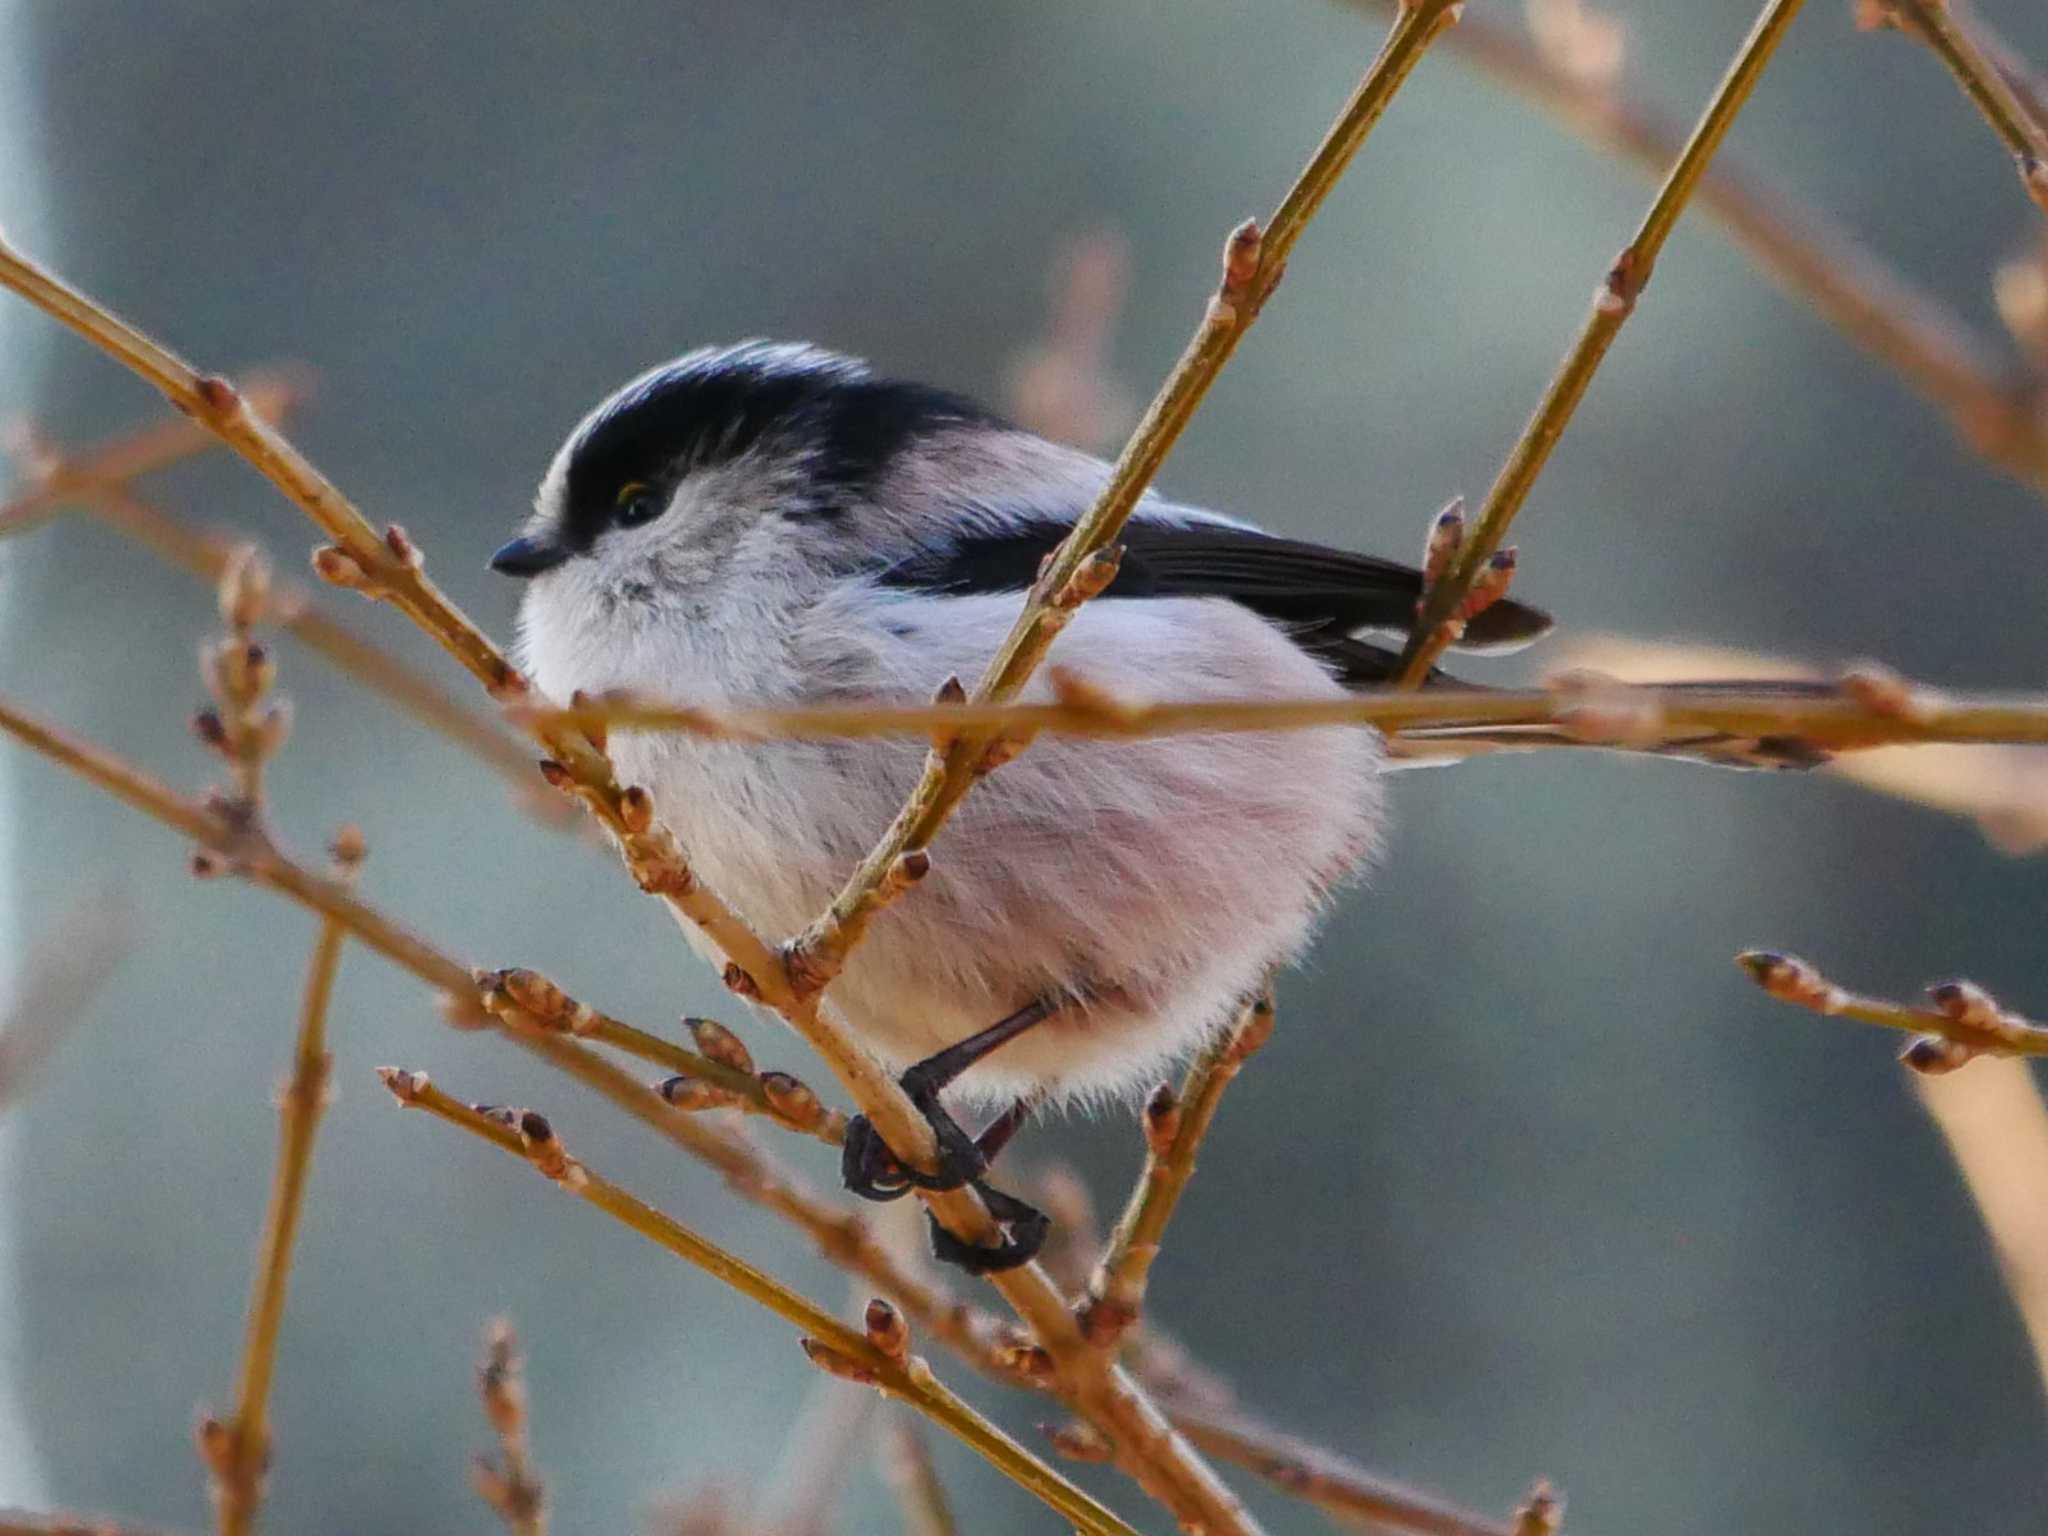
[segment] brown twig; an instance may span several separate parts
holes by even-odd
[[[1768,0],[1666,177],[1636,233],[1602,281],[1585,324],[1507,460],[1450,571],[1430,590],[1403,652],[1398,684],[1413,687],[1427,677],[1434,660],[1456,638],[1459,609],[1502,545],[1506,531],[1529,494],[1609,349],[1648,283],[1661,250],[1736,116],[1747,102],[1772,54],[1801,8],[1803,0]]]
[[[684,706],[628,699],[590,701],[570,709],[533,711],[540,719],[594,729],[607,726],[740,740],[945,736],[975,731],[1022,737],[1042,732],[1121,740],[1180,734],[1268,732],[1363,724],[1406,737],[1484,728],[1552,728],[1583,745],[1674,750],[1708,737],[1773,741],[1821,754],[1890,745],[1944,743],[2048,743],[2048,695],[1952,695],[1904,683],[1905,701],[1891,707],[1873,699],[1861,680],[1882,672],[1869,666],[1849,672],[1836,688],[1789,693],[1742,683],[1626,683],[1584,673],[1568,674],[1535,689],[1408,691],[1396,688],[1367,689],[1335,698],[1162,701],[1109,697],[1096,687],[1063,689],[1045,703],[985,703]]]
[[[1225,245],[1221,279],[1196,332],[1121,452],[1100,497],[1046,560],[1021,612],[973,693],[977,704],[1005,702],[1024,686],[1078,606],[1106,588],[1116,575],[1115,539],[1217,377],[1279,283],[1295,244],[1425,51],[1457,18],[1451,0],[1403,0],[1385,44],[1338,118],[1263,230],[1254,220],[1234,231]],[[875,915],[897,894],[899,860],[923,852],[977,777],[1000,736],[964,728],[944,750],[933,749],[920,781],[895,821],[822,916],[793,946],[794,957],[818,985],[836,973]]]
[[[486,1112],[458,1102],[431,1084],[424,1074],[383,1067],[379,1074],[401,1104],[428,1112],[530,1162],[557,1185],[593,1205],[636,1232],[709,1273],[795,1326],[813,1363],[829,1373],[876,1388],[918,1409],[1083,1531],[1099,1536],[1136,1536],[1130,1527],[974,1411],[938,1381],[924,1362],[907,1351],[879,1346],[869,1334],[852,1328],[770,1276],[734,1256],[595,1173],[566,1153],[548,1120],[530,1110]]]
[[[671,1104],[684,1109],[739,1108],[835,1146],[843,1142],[847,1116],[824,1105],[815,1092],[789,1072],[758,1071],[735,1035],[713,1019],[685,1018],[699,1049],[691,1050],[598,1011],[568,996],[559,986],[534,971],[516,968],[473,973],[482,1005],[490,1013],[516,1028],[552,1030],[595,1041],[667,1069],[701,1091],[687,1094],[681,1084],[663,1083],[655,1090]]]
[[[209,1468],[221,1536],[244,1536],[255,1528],[271,1453],[267,1412],[291,1264],[318,1125],[328,1101],[331,1059],[326,1047],[326,1020],[345,935],[343,925],[331,918],[323,920],[312,954],[302,1001],[291,1072],[279,1100],[279,1149],[247,1315],[233,1414],[226,1422],[204,1417],[197,1432],[201,1454]],[[334,853],[340,879],[350,881],[364,856],[359,832],[347,827],[335,838]]]
[[[1141,1317],[1150,1270],[1228,1084],[1272,1033],[1274,1007],[1269,993],[1244,1006],[1230,1029],[1207,1047],[1188,1068],[1179,1092],[1162,1083],[1142,1110],[1148,1152],[1142,1173],[1091,1277],[1080,1314],[1084,1333],[1100,1348],[1115,1349]]]
[[[97,496],[125,490],[133,480],[203,453],[215,445],[216,437],[194,421],[169,418],[70,454],[55,453],[26,430],[17,429],[22,440],[12,445],[26,464],[32,482],[28,490],[0,505],[0,538],[27,531],[47,520],[70,502],[88,502]],[[306,396],[303,378],[289,371],[267,370],[251,374],[244,393],[249,409],[262,419],[276,424]]]
[[[1207,1453],[1249,1467],[1280,1488],[1334,1516],[1416,1536],[1522,1536],[1513,1523],[1467,1510],[1430,1495],[1392,1483],[1329,1451],[1219,1408],[1176,1408],[1176,1419],[1186,1435]]]
[[[158,1536],[158,1532],[107,1519],[66,1514],[40,1514],[10,1509],[0,1511],[0,1536]]]
[[[1862,0],[1857,9],[1859,24],[1866,29],[1890,26],[1924,43],[1944,64],[2014,158],[2024,187],[2035,203],[2048,212],[2048,128],[2001,61],[2015,57],[2002,45],[1989,45],[1979,34],[1979,22],[1966,15],[1960,0]]]
[[[1928,988],[1932,1008],[1906,1005],[1853,993],[1839,986],[1802,958],[1772,951],[1756,950],[1737,955],[1737,961],[1758,985],[1774,997],[1821,1014],[1907,1032],[1915,1036],[1902,1051],[1902,1061],[1919,1072],[1935,1074],[1951,1071],[1982,1055],[2011,1057],[2048,1056],[2048,1027],[2003,1009],[1980,986],[1965,980],[1946,981]]]
[[[407,663],[314,606],[310,590],[298,583],[274,579],[263,619],[299,639],[332,666],[486,764],[515,788],[519,802],[557,823],[563,820],[561,800],[540,792],[535,782],[532,757],[493,722],[460,704]],[[80,499],[90,517],[154,553],[166,563],[211,584],[218,583],[236,545],[217,535],[190,527],[119,487],[85,492]]]
[[[495,1318],[485,1329],[485,1355],[477,1371],[477,1389],[481,1405],[499,1445],[497,1461],[479,1454],[471,1462],[471,1482],[480,1498],[495,1511],[511,1536],[546,1536],[549,1521],[546,1491],[532,1462],[523,1356],[509,1318]]]
[[[1454,0],[1409,0],[1356,94],[1261,236],[1254,225],[1241,230],[1228,247],[1224,281],[1193,344],[1121,457],[1108,493],[1055,555],[988,678],[992,692],[1014,688],[1030,673],[1073,607],[1107,583],[1115,568],[1106,548],[1218,370],[1277,282],[1292,245],[1429,43],[1454,19]],[[130,367],[246,457],[335,540],[316,560],[324,577],[398,605],[501,699],[521,695],[526,686],[495,646],[426,579],[417,545],[395,524],[380,536],[353,506],[286,438],[255,418],[229,382],[201,374],[0,240],[0,281]],[[815,951],[816,967],[786,962],[696,877],[644,791],[621,786],[602,748],[577,732],[545,732],[551,781],[579,796],[615,837],[641,886],[664,898],[678,918],[699,927],[728,958],[727,983],[781,1013],[822,1055],[892,1149],[911,1163],[929,1166],[935,1148],[925,1118],[817,997],[845,947]],[[995,1282],[1053,1355],[1073,1367],[1075,1404],[1117,1441],[1118,1461],[1185,1524],[1219,1536],[1257,1529],[1232,1494],[1191,1452],[1122,1372],[1093,1359],[1055,1287],[1028,1267]],[[836,904],[826,934],[839,937],[906,881],[905,846],[889,852],[885,843]],[[937,1217],[970,1244],[994,1238],[995,1225],[976,1193],[963,1189],[927,1197]],[[990,746],[984,741],[948,759],[969,777]],[[924,842],[966,786],[963,778],[924,828]],[[899,828],[907,833],[923,820],[914,800]]]
[[[1701,179],[1693,200],[1763,274],[1945,412],[1968,443],[1988,459],[2039,488],[2048,489],[2048,416],[2038,395],[1967,319],[1887,263],[1854,236],[1751,168],[1736,170],[1722,159]],[[1576,134],[1652,175],[1662,175],[1683,147],[1682,128],[1620,92],[1610,80],[1590,79],[1545,56],[1510,24],[1487,14],[1468,15],[1445,40],[1446,48],[1556,118]],[[1349,8],[1388,13],[1396,0],[1340,0]]]
[[[615,1065],[579,1044],[554,1024],[501,1007],[488,1009],[472,971],[339,885],[302,868],[271,844],[260,848],[261,858],[226,859],[229,852],[249,853],[247,837],[207,807],[168,788],[120,759],[52,728],[0,700],[0,729],[115,797],[222,855],[229,872],[268,887],[345,927],[360,942],[446,997],[451,1019],[467,1027],[489,1025],[720,1172],[734,1192],[805,1230],[825,1256],[893,1300],[921,1332],[944,1343],[974,1367],[1012,1384],[1057,1395],[1064,1390],[1045,1345],[934,1286],[877,1241],[865,1218],[819,1197],[781,1172],[744,1139],[699,1116],[675,1112]],[[1241,1417],[1235,1439],[1222,1452],[1294,1491],[1288,1476],[1270,1469],[1287,1463],[1293,1438]],[[1356,1478],[1391,1507],[1399,1507],[1405,1492],[1360,1471]],[[1193,1432],[1201,1422],[1176,1405],[1170,1422]],[[1416,1518],[1425,1519],[1438,1502],[1422,1495]],[[1072,1348],[1088,1347],[1071,1318]],[[1054,1303],[1066,1315],[1061,1292],[1047,1284]]]

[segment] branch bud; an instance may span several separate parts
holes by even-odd
[[[909,1328],[901,1313],[886,1299],[875,1297],[868,1301],[864,1314],[864,1327],[868,1340],[878,1351],[900,1364],[908,1360],[910,1341]]]
[[[770,1108],[779,1119],[793,1128],[802,1131],[812,1131],[823,1122],[827,1113],[817,1094],[805,1083],[788,1073],[773,1070],[760,1073],[759,1080]]]
[[[1155,1087],[1145,1103],[1142,1114],[1142,1129],[1152,1158],[1163,1160],[1169,1155],[1182,1123],[1181,1109],[1176,1091],[1170,1083],[1162,1082]]]
[[[749,1051],[731,1030],[716,1021],[706,1018],[686,1017],[681,1021],[691,1034],[699,1053],[719,1064],[751,1076],[756,1071]]]

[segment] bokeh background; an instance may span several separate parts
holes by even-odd
[[[2044,1393],[1969,1200],[1881,1038],[1769,1005],[1727,961],[1743,945],[1778,941],[1894,994],[1954,971],[2048,1007],[2043,864],[2000,857],[1969,824],[1829,782],[1559,754],[1403,777],[1390,856],[1283,992],[1279,1036],[1233,1090],[1154,1284],[1157,1311],[1257,1406],[1379,1467],[1495,1510],[1549,1472],[1583,1533],[2038,1532],[2048,1493]],[[775,3],[18,0],[0,13],[0,222],[83,284],[209,365],[303,359],[322,379],[299,439],[375,518],[405,522],[456,599],[504,635],[518,594],[482,569],[566,427],[617,380],[697,342],[754,334],[810,337],[996,400],[1045,323],[1048,269],[1076,234],[1117,230],[1131,277],[1108,366],[1142,398],[1196,319],[1226,227],[1271,205],[1373,53],[1381,21],[1320,0],[916,5],[830,0]],[[562,1530],[630,1529],[658,1492],[765,1481],[811,1373],[783,1326],[479,1147],[391,1111],[369,1068],[397,1059],[473,1096],[550,1107],[579,1152],[824,1299],[844,1288],[792,1235],[500,1044],[447,1032],[413,982],[352,952],[334,1010],[339,1098],[320,1147],[282,1355],[271,1529],[309,1533],[488,1529],[463,1464],[485,1441],[468,1374],[484,1318],[509,1311],[530,1344],[536,1432]],[[188,1437],[195,1403],[227,1396],[310,921],[232,882],[194,886],[176,841],[38,762],[0,751],[0,971],[74,903],[125,891],[142,935],[3,1130],[1,1368],[24,1432],[0,1441],[0,1496],[198,1528],[207,1512]],[[2048,636],[2040,499],[1972,458],[1920,401],[1689,220],[1526,512],[1522,588],[1574,628],[1704,640],[1833,661],[1872,653],[1942,683],[2040,687]],[[1405,555],[1446,495],[1482,493],[1646,199],[1643,184],[1443,53],[1426,62],[1298,252],[1285,285],[1167,468],[1168,489],[1297,532]],[[369,833],[369,893],[479,963],[539,965],[608,1010],[649,1022],[737,1008],[605,857],[525,820],[471,762],[286,645],[299,728],[274,776],[280,820],[304,847],[346,817]],[[1857,36],[1841,0],[1815,0],[1731,140],[1994,334],[1989,271],[2041,234],[2003,156],[1943,71],[1901,38]],[[0,549],[0,689],[193,786],[210,770],[184,732],[210,595],[74,518]],[[79,443],[159,409],[127,375],[11,303],[0,306],[0,407]],[[1632,91],[1681,117],[1701,102],[1754,13],[1747,1],[1620,0]],[[217,457],[148,484],[165,507],[248,529],[297,569],[310,532],[253,474]],[[1119,1115],[1035,1131],[1022,1160],[1071,1159],[1112,1207],[1138,1162],[1136,1131]],[[945,1446],[941,1463],[976,1535],[1051,1530],[1046,1512]],[[1985,0],[2013,41],[2048,58],[2048,11]],[[895,1529],[888,1497],[863,1469],[843,1528]],[[348,611],[462,687],[394,615]],[[973,1382],[1003,1420],[1027,1433],[1043,1405]],[[1325,1528],[1238,1478],[1278,1532]],[[739,1020],[763,1059],[802,1065],[774,1025]]]

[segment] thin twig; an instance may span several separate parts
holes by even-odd
[[[1867,0],[1861,8],[1864,26],[1891,25],[1927,45],[1948,69],[2015,160],[2024,188],[2041,209],[2048,212],[2048,129],[1990,47],[1978,37],[1974,18],[1966,18],[1956,0]]]
[[[1605,276],[1583,328],[1507,460],[1450,571],[1429,592],[1403,653],[1398,683],[1413,687],[1428,675],[1435,658],[1456,638],[1455,618],[1463,601],[1503,542],[1506,531],[1535,484],[1606,353],[1646,287],[1663,246],[1735,118],[1750,97],[1766,64],[1803,4],[1803,0],[1768,0],[1656,195],[1638,231]]]
[[[262,473],[335,542],[315,555],[315,568],[330,582],[391,603],[427,633],[503,703],[525,696],[527,683],[498,648],[426,577],[421,550],[395,523],[379,534],[344,494],[283,435],[250,409],[247,397],[225,378],[204,374],[0,238],[0,281],[138,374]],[[578,732],[547,730],[538,734],[550,756],[542,770],[557,787],[574,794],[613,836],[641,888],[664,899],[678,922],[705,932],[731,960],[730,983],[751,991],[773,1007],[782,999],[780,959],[719,897],[699,882],[673,837],[658,823],[650,795],[620,783],[605,752]],[[820,1026],[816,1032],[835,1067],[879,1097],[894,1092],[894,1083],[844,1037]],[[897,1092],[903,1126],[925,1129],[906,1097]],[[898,1116],[884,1103],[880,1124],[889,1131]]]
[[[379,1073],[401,1104],[426,1111],[528,1161],[556,1183],[643,1236],[692,1263],[798,1328],[812,1361],[829,1372],[878,1389],[913,1406],[1084,1531],[1104,1536],[1135,1536],[1132,1528],[1022,1447],[944,1387],[920,1358],[887,1350],[804,1297],[593,1172],[566,1153],[548,1121],[529,1110],[490,1115],[451,1098],[418,1073],[384,1067]]]
[[[10,1509],[0,1511],[0,1536],[159,1536],[156,1528],[146,1529],[105,1518],[60,1514],[43,1514]]]
[[[471,1461],[471,1481],[480,1498],[495,1511],[511,1536],[546,1536],[548,1525],[547,1493],[532,1462],[523,1355],[509,1319],[495,1318],[485,1329],[485,1356],[476,1373],[479,1400],[500,1448],[496,1462],[481,1454]]]
[[[1147,1154],[1143,1171],[1091,1277],[1081,1314],[1084,1331],[1099,1348],[1115,1348],[1141,1318],[1150,1270],[1228,1084],[1272,1033],[1273,1001],[1267,993],[1243,1007],[1230,1029],[1209,1045],[1189,1067],[1178,1093],[1162,1083],[1143,1109]]]
[[[323,919],[311,958],[302,1001],[291,1072],[279,1100],[279,1149],[248,1310],[232,1417],[224,1421],[205,1418],[199,1427],[199,1445],[212,1474],[212,1490],[222,1536],[244,1536],[255,1527],[271,1453],[267,1413],[292,1259],[318,1125],[328,1102],[331,1058],[326,1048],[326,1020],[346,931],[338,921]],[[348,828],[336,838],[336,856],[343,880],[351,879],[361,859],[360,835]]]
[[[1058,551],[988,676],[991,689],[1014,690],[1032,670],[1069,612],[1114,574],[1106,548],[1200,398],[1280,276],[1287,253],[1429,43],[1455,18],[1454,0],[1410,0],[1338,123],[1280,206],[1264,239],[1249,225],[1230,242],[1223,285],[1188,352],[1121,458],[1107,494]],[[503,701],[521,696],[527,687],[496,647],[425,577],[418,546],[395,524],[381,534],[287,439],[255,418],[226,379],[206,377],[0,240],[0,285],[9,286],[141,375],[249,459],[335,540],[316,562],[326,578],[395,603]],[[699,881],[644,790],[622,786],[602,748],[580,732],[544,731],[551,781],[578,796],[613,834],[638,881],[727,955],[727,984],[780,1013],[819,1052],[895,1153],[928,1168],[935,1153],[930,1127],[908,1098],[818,996],[831,971],[789,963]],[[1189,1448],[1123,1372],[1094,1358],[1058,1290],[1029,1266],[994,1281],[1048,1351],[1071,1367],[1075,1405],[1115,1440],[1120,1465],[1169,1506],[1183,1525],[1217,1536],[1248,1536],[1257,1529],[1238,1501]],[[855,914],[865,914],[913,878],[900,854],[922,817],[913,798],[898,851],[869,862],[843,895]],[[947,1227],[970,1244],[989,1241],[997,1229],[977,1194],[965,1189],[927,1195],[927,1204]],[[925,842],[962,791],[989,744],[982,743],[952,759],[963,777],[925,827]]]
[[[28,465],[32,483],[27,491],[0,505],[0,539],[35,528],[71,502],[88,502],[97,495],[124,490],[134,480],[200,454],[215,446],[216,437],[195,421],[169,418],[69,454],[53,453],[28,432],[17,446]],[[250,410],[265,421],[277,423],[306,397],[304,379],[291,371],[267,370],[251,374],[243,394]]]
[[[1430,1495],[1388,1481],[1323,1448],[1218,1408],[1176,1408],[1176,1419],[1190,1439],[1209,1454],[1246,1466],[1301,1500],[1349,1522],[1363,1520],[1380,1529],[1420,1536],[1518,1536],[1512,1523],[1470,1511]]]
[[[1763,274],[1943,410],[1972,449],[2037,488],[2048,489],[2048,411],[1991,342],[1957,312],[1836,224],[1752,168],[1735,169],[1721,156],[1695,189],[1694,201]],[[1485,14],[1469,14],[1444,40],[1447,49],[1561,121],[1568,129],[1652,175],[1661,176],[1681,151],[1683,128],[1608,84],[1591,82],[1544,56],[1512,24]],[[1387,14],[1397,0],[1340,0],[1347,8]]]
[[[1451,0],[1403,0],[1385,44],[1330,130],[1265,227],[1247,221],[1226,242],[1221,280],[1192,339],[1142,417],[1119,457],[1101,495],[1046,560],[1016,621],[973,692],[975,703],[1007,702],[1025,684],[1079,605],[1109,586],[1116,571],[1115,539],[1210,388],[1278,285],[1297,241],[1429,45],[1457,19]],[[891,827],[861,863],[827,911],[793,946],[792,968],[817,987],[836,974],[874,916],[901,887],[893,878],[902,859],[922,852],[969,789],[1001,736],[965,728],[944,750],[933,750],[918,784]]]
[[[922,737],[980,731],[1024,738],[1040,732],[1119,740],[1186,734],[1270,732],[1365,724],[1399,735],[1488,727],[1555,727],[1584,744],[1675,748],[1708,736],[1780,741],[1821,752],[1931,743],[2048,744],[2048,696],[2024,694],[1950,695],[1910,684],[1911,702],[1899,708],[1874,702],[1852,672],[1835,691],[1777,692],[1746,683],[1661,685],[1568,674],[1543,688],[1414,692],[1393,688],[1366,689],[1334,698],[1157,701],[1109,696],[1094,687],[1070,689],[1045,703],[983,703],[694,706],[631,700],[593,701],[569,709],[533,711],[540,718],[593,729],[606,725],[735,740]]]
[[[519,803],[559,823],[563,807],[558,798],[543,794],[535,781],[532,757],[495,724],[455,700],[408,663],[314,606],[312,592],[300,583],[275,580],[264,619],[297,638],[337,669],[484,763],[514,786]],[[187,525],[119,488],[88,491],[80,497],[88,516],[154,553],[164,562],[210,584],[218,582],[235,544],[219,536]]]
[[[554,1030],[595,1041],[657,1065],[701,1087],[702,1093],[686,1099],[666,1083],[656,1088],[671,1104],[694,1109],[738,1107],[835,1146],[843,1143],[847,1116],[824,1105],[815,1092],[787,1071],[756,1071],[750,1057],[733,1033],[710,1019],[685,1019],[700,1048],[694,1051],[601,1012],[568,996],[559,986],[532,970],[514,969],[473,973],[485,1010],[517,1028]]]
[[[574,1041],[557,1024],[501,1006],[488,1007],[475,973],[335,882],[324,880],[267,843],[256,860],[227,861],[227,872],[265,886],[338,923],[371,949],[446,997],[451,1020],[467,1027],[490,1026],[720,1172],[737,1195],[791,1222],[811,1237],[823,1255],[894,1301],[922,1332],[946,1344],[972,1366],[1004,1381],[1062,1397],[1066,1391],[1047,1346],[932,1285],[878,1242],[864,1217],[823,1199],[783,1173],[744,1139],[700,1116],[677,1113],[616,1065]],[[177,793],[114,755],[71,737],[0,700],[0,729],[115,797],[212,850],[247,851],[247,837],[208,807]],[[1231,1456],[1292,1492],[1296,1488],[1285,1471],[1293,1438],[1243,1419]],[[1043,1282],[1071,1335],[1072,1349],[1088,1347],[1056,1286]],[[1358,1479],[1392,1507],[1399,1506],[1405,1491],[1359,1472]],[[1425,1495],[1416,1509],[1423,1520],[1439,1502]],[[1175,1427],[1196,1425],[1176,1406],[1170,1417]]]
[[[1919,1072],[1940,1073],[1954,1070],[1980,1055],[2012,1057],[2048,1057],[2048,1027],[2003,1009],[1980,986],[1965,980],[1944,981],[1929,988],[1931,1007],[1908,1005],[1857,994],[1838,986],[1806,960],[1780,952],[1757,950],[1738,954],[1737,961],[1758,985],[1774,997],[1824,1015],[1911,1033],[1916,1037],[1903,1049],[1902,1060]]]
[[[950,1502],[927,1447],[914,1422],[892,1412],[882,1431],[882,1458],[885,1476],[903,1512],[905,1536],[958,1536],[959,1529]]]

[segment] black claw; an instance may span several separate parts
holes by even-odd
[[[842,1148],[842,1181],[848,1190],[861,1198],[878,1202],[887,1202],[902,1198],[912,1187],[906,1170],[896,1159],[866,1116],[857,1114],[848,1123]]]
[[[914,1187],[943,1192],[962,1188],[987,1172],[987,1162],[976,1142],[938,1103],[937,1091],[919,1080],[914,1068],[901,1081],[932,1127],[937,1149],[937,1172],[929,1175],[899,1160],[864,1114],[849,1121],[842,1151],[842,1176],[846,1189],[864,1198],[881,1202],[897,1199]]]
[[[973,1184],[994,1217],[1008,1229],[1009,1235],[1004,1241],[986,1247],[969,1244],[955,1235],[928,1213],[934,1258],[978,1276],[1018,1268],[1035,1258],[1047,1238],[1051,1225],[1049,1216],[1023,1201],[978,1181]]]

